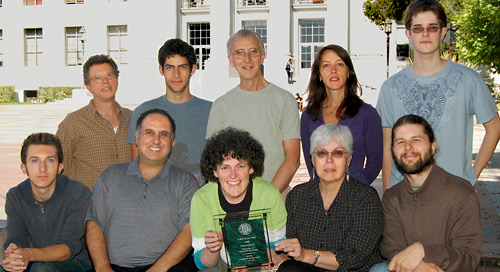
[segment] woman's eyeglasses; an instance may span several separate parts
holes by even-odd
[[[335,158],[339,159],[343,157],[345,153],[346,155],[348,152],[342,149],[336,149],[331,152],[329,152],[325,150],[319,150],[314,152],[314,153],[318,158],[323,159],[327,158],[330,153],[334,158]]]

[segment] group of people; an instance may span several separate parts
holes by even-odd
[[[190,94],[190,79],[197,69],[194,48],[180,39],[168,39],[158,51],[159,72],[165,79],[165,95],[141,104],[133,112],[120,106],[115,99],[119,75],[118,67],[108,55],[91,56],[83,66],[84,83],[94,97],[88,105],[68,115],[60,124],[55,136],[49,133],[35,133],[27,137],[21,148],[21,168],[28,178],[8,192],[6,200],[7,226],[5,257],[1,264],[4,271],[209,271],[231,268],[226,248],[227,237],[218,227],[215,217],[262,210],[268,210],[268,222],[265,226],[269,244],[269,261],[265,268],[283,271],[476,271],[481,257],[481,232],[479,203],[473,186],[500,139],[500,121],[494,101],[480,76],[468,68],[440,58],[439,46],[446,33],[446,16],[442,7],[436,0],[413,0],[405,14],[406,35],[414,47],[415,62],[383,83],[376,109],[360,100],[361,90],[349,53],[338,44],[322,47],[313,63],[307,91],[307,104],[300,118],[295,98],[291,93],[267,81],[260,70],[266,55],[263,40],[254,32],[243,29],[231,35],[227,43],[228,60],[239,74],[240,84],[212,103]],[[472,165],[472,129],[474,116],[484,126],[486,134],[476,159]],[[311,181],[290,188],[289,184],[300,163],[300,140]],[[371,185],[382,169],[384,195],[382,201]]]

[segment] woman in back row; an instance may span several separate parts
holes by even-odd
[[[349,127],[354,140],[352,159],[349,169],[349,175],[366,184],[370,185],[378,175],[382,166],[382,156],[383,148],[381,120],[375,109],[362,101],[358,95],[358,89],[361,96],[361,89],[350,56],[344,48],[333,44],[321,48],[316,57],[312,66],[311,75],[307,91],[308,96],[307,100],[308,104],[301,117],[301,131],[302,147],[305,160],[310,176],[313,177],[315,173],[312,164],[310,154],[310,138],[313,131],[322,124],[337,124]]]

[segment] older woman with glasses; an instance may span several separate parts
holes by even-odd
[[[382,260],[378,246],[383,228],[383,221],[381,201],[375,189],[351,177],[347,173],[352,156],[353,137],[348,127],[332,124],[320,125],[312,134],[310,147],[312,160],[317,176],[306,183],[296,186],[288,195],[286,201],[286,207],[288,214],[288,220],[286,226],[286,239],[276,243],[276,250],[285,252],[290,259],[282,263],[278,271],[368,271],[370,267]]]
[[[275,186],[261,177],[264,169],[264,151],[262,145],[247,132],[232,128],[227,128],[220,131],[208,139],[200,161],[202,174],[210,182],[198,190],[192,198],[191,207],[190,222],[192,237],[192,245],[194,249],[194,257],[197,267],[206,271],[215,271],[210,269],[220,264],[225,267],[228,262],[223,244],[223,237],[221,232],[217,232],[216,223],[213,219],[215,215],[228,214],[266,209],[270,209],[267,224],[267,229],[271,249],[274,249],[274,243],[285,238],[285,227],[287,214],[281,195]],[[275,264],[280,262],[277,255],[271,252]]]

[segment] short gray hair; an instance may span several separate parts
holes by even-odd
[[[353,138],[350,129],[346,126],[339,125],[333,124],[324,124],[315,129],[311,136],[310,145],[310,154],[313,159],[314,157],[314,152],[317,147],[328,145],[332,140],[332,139],[336,139],[348,152],[348,156],[352,155],[353,142]]]
[[[258,41],[259,47],[261,54],[265,53],[265,49],[264,42],[260,36],[255,32],[250,30],[244,29],[242,29],[232,34],[229,38],[226,45],[227,47],[227,54],[230,55],[232,54],[231,49],[232,43],[235,38],[239,36],[241,36],[246,37],[251,36],[255,37]]]

